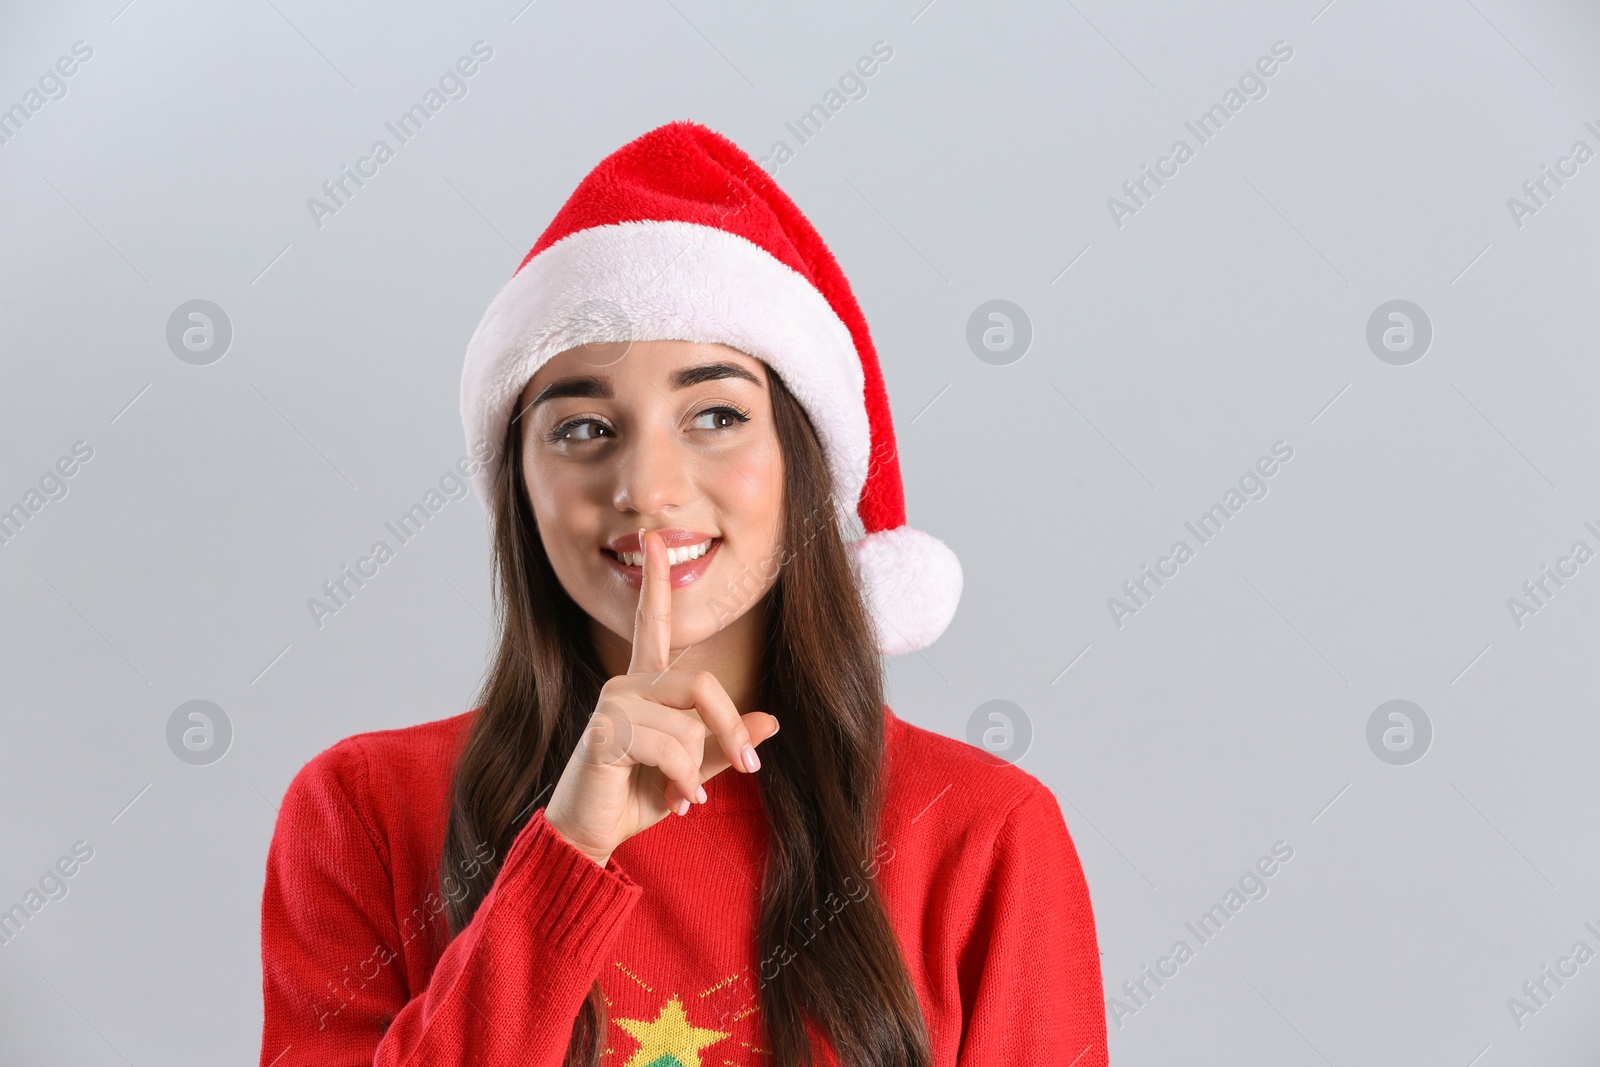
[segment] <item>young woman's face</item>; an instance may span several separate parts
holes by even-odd
[[[526,488],[544,548],[565,591],[599,624],[630,643],[641,582],[639,528],[661,532],[672,555],[672,648],[704,642],[756,604],[775,581],[783,528],[783,463],[772,414],[766,364],[731,347],[678,341],[582,346],[554,357],[533,376],[521,395],[523,466]]]

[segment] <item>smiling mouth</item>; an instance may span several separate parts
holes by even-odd
[[[713,537],[697,544],[671,548],[667,550],[670,567],[677,567],[707,555],[722,539]],[[620,552],[604,547],[603,552],[626,567],[642,569],[644,562],[644,552]]]

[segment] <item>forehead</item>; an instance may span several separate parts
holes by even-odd
[[[665,389],[670,378],[682,370],[711,363],[728,363],[742,368],[762,383],[768,380],[765,364],[758,359],[728,345],[675,340],[584,345],[564,351],[549,359],[528,382],[522,393],[522,405],[528,404],[547,386],[564,379],[583,377],[601,379],[623,392],[632,384],[646,384]],[[721,379],[749,386],[743,379],[731,377]]]

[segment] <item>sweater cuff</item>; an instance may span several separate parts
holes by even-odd
[[[520,832],[496,881],[508,889],[517,912],[526,916],[534,939],[567,958],[582,959],[604,950],[645,892],[611,857],[604,869],[566,840],[546,821],[544,808],[538,808]]]

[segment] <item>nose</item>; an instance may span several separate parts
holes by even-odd
[[[658,425],[647,429],[638,430],[623,443],[617,454],[616,482],[613,497],[614,506],[620,511],[648,515],[668,513],[688,501],[689,481],[684,458],[677,449],[672,427]]]

